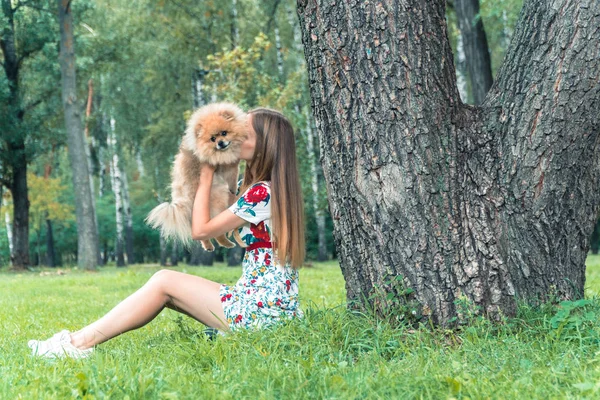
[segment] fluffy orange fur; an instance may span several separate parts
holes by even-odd
[[[207,105],[196,110],[188,120],[187,127],[172,169],[171,203],[163,203],[152,210],[146,219],[147,223],[154,228],[160,228],[163,237],[178,239],[188,246],[192,242],[191,229],[192,208],[199,181],[200,169],[203,163],[217,166],[211,187],[210,212],[211,218],[223,211],[234,201],[237,184],[241,145],[247,137],[247,115],[236,104],[222,102]],[[223,235],[214,239],[223,247],[232,247],[235,245]],[[214,247],[211,240],[201,240],[204,250],[213,251]],[[233,235],[238,243],[244,246],[236,230]]]

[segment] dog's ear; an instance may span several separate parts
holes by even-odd
[[[195,124],[194,132],[197,136],[198,132],[200,132],[202,128],[202,124],[201,122],[197,122],[196,126]]]
[[[231,111],[227,110],[223,110],[218,114],[227,120],[232,120],[234,119],[234,115]]]

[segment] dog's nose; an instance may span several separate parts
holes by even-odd
[[[220,140],[219,142],[218,140],[218,145],[219,147],[223,147],[224,146],[224,142]]]

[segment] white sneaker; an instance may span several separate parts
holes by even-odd
[[[28,342],[28,346],[32,349],[32,355],[47,358],[58,358],[69,357],[75,359],[85,358],[90,356],[93,352],[94,348],[82,350],[72,345],[70,337],[70,332],[67,330],[62,330],[54,335],[49,339],[43,341],[31,340]]]

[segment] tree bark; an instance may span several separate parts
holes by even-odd
[[[0,136],[6,143],[10,157],[7,161],[11,169],[9,189],[13,199],[13,223],[12,230],[13,250],[11,254],[12,269],[24,269],[30,264],[29,255],[29,207],[27,183],[27,157],[25,146],[25,134],[22,130],[22,123],[24,115],[24,111],[21,105],[19,82],[20,62],[15,41],[14,11],[10,0],[2,0],[2,10],[6,23],[0,37],[0,49],[2,50],[3,60],[2,64],[8,84],[8,108],[9,122],[12,126],[12,132],[1,132]]]
[[[386,313],[394,301],[419,301],[421,314],[439,325],[451,325],[465,301],[492,318],[515,314],[517,298],[534,303],[554,297],[567,299],[582,298],[585,278],[585,260],[600,200],[599,128],[600,124],[600,61],[597,51],[600,41],[600,15],[594,0],[526,0],[503,66],[481,107],[470,107],[460,102],[445,21],[445,1],[401,2],[298,0],[313,108],[320,137],[321,155],[334,225],[334,234],[350,303],[357,307],[372,307]],[[376,288],[397,295],[392,300],[371,297]],[[397,286],[388,280],[389,275],[403,277]],[[406,296],[405,287],[415,290]]]
[[[25,154],[25,148],[24,143],[18,145],[19,148],[12,147],[14,158],[12,169],[12,183],[10,189],[13,202],[13,226],[12,230],[13,240],[12,264],[14,269],[23,269],[30,265],[29,254],[29,206],[27,182],[27,160]]]
[[[467,69],[471,84],[471,90],[473,97],[474,104],[481,104],[493,82],[491,66],[491,62],[486,34],[480,14],[479,4],[479,0],[455,0],[455,9],[457,17],[465,52]]]
[[[124,246],[123,231],[124,233],[123,218],[123,205],[122,184],[119,161],[115,129],[115,121],[112,117],[110,120],[110,132],[107,139],[112,152],[112,161],[110,167],[111,180],[115,199],[115,216],[116,226],[115,249],[116,263],[117,267],[121,267],[125,266],[125,262],[123,250]]]
[[[61,36],[60,45],[60,61],[62,81],[62,96],[67,134],[68,147],[73,176],[73,185],[75,189],[76,217],[78,236],[78,266],[83,269],[95,270],[99,260],[98,251],[98,241],[94,210],[93,198],[89,178],[88,165],[79,109],[77,104],[73,22],[70,0],[57,0]]]

